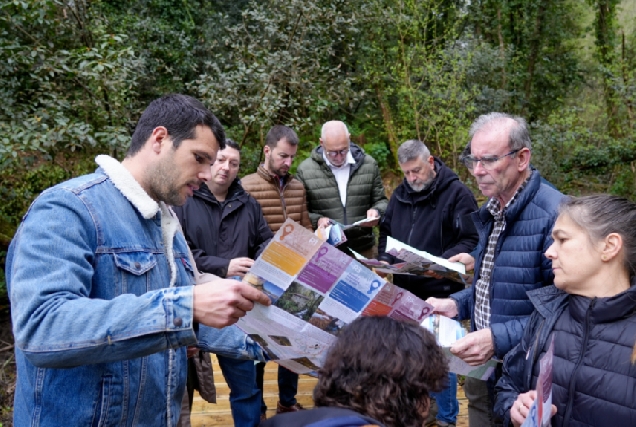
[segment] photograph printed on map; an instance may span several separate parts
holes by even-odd
[[[305,321],[308,321],[316,311],[318,307],[324,298],[323,296],[309,288],[304,286],[298,282],[294,281],[281,296],[277,301],[275,305],[281,309]]]
[[[324,311],[318,308],[309,320],[310,324],[333,335],[337,335],[340,330],[346,323],[334,316],[329,315]]]
[[[273,283],[253,273],[248,273],[244,276],[243,281],[250,284],[254,287],[266,294],[271,300],[272,304],[276,304],[281,295],[283,294],[284,290]]]
[[[285,336],[269,335],[268,337],[277,344],[284,347],[288,347],[292,345],[290,340],[289,337]]]
[[[278,360],[279,358],[272,350],[268,345],[268,343],[261,335],[257,334],[248,334],[248,338],[249,337],[258,344],[260,345],[263,351],[268,357],[271,360]]]
[[[292,359],[290,359],[297,363],[315,371],[319,371],[320,367],[313,363],[310,359],[306,357]]]

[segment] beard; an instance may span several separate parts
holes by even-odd
[[[148,185],[149,191],[153,194],[149,194],[155,201],[162,201],[168,205],[177,206],[182,206],[188,198],[183,196],[181,191],[181,187],[176,184],[177,179],[174,164],[163,161],[157,165],[154,169],[148,171]]]
[[[415,183],[411,183],[407,181],[407,183],[411,189],[415,192],[421,192],[429,188],[432,183],[433,182],[435,177],[433,176],[429,176],[426,181]]]
[[[283,166],[279,168],[275,167],[274,163],[270,156],[270,158],[267,164],[268,168],[268,171],[272,174],[276,175],[281,178],[287,176],[289,172],[289,168]]]

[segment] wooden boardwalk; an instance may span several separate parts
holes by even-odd
[[[215,356],[213,354],[214,375],[217,392],[217,404],[210,404],[204,401],[195,393],[191,419],[192,427],[234,427],[229,404],[229,388],[225,382]],[[266,365],[264,380],[265,395],[264,399],[268,408],[268,417],[274,416],[278,399],[277,372],[277,365],[271,362]],[[317,379],[306,376],[300,376],[297,399],[304,407],[309,408],[313,407],[312,393]],[[460,414],[457,421],[457,427],[468,427],[466,401],[461,386],[458,391],[458,397],[460,405]]]

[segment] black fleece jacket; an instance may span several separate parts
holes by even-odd
[[[448,258],[462,252],[470,253],[477,245],[478,235],[469,214],[477,210],[477,203],[472,193],[459,179],[457,175],[440,160],[435,158],[436,177],[428,188],[419,192],[414,192],[405,180],[395,189],[380,225],[379,252],[378,259],[393,263],[402,261],[385,252],[388,235],[415,248],[443,258]],[[423,299],[430,297],[447,297],[452,293],[465,288],[460,283],[445,279],[440,280],[418,276],[394,275],[394,283]]]
[[[226,277],[230,259],[241,257],[247,257],[255,259],[259,256],[273,235],[264,217],[259,203],[242,188],[237,178],[229,188],[225,201],[219,202],[204,183],[183,206],[173,208],[182,226],[187,242],[191,249],[197,266],[200,271]]]

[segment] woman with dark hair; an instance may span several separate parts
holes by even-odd
[[[605,195],[570,198],[563,202],[552,232],[554,242],[544,254],[552,261],[555,288],[551,286],[527,292],[535,309],[524,332],[522,342],[508,353],[504,360],[504,373],[497,385],[495,411],[504,418],[505,424],[519,426],[525,421],[536,395],[536,385],[539,372],[539,361],[546,352],[554,336],[554,350],[552,372],[552,426],[585,427],[636,426],[636,367],[631,360],[636,331],[636,225],[636,204],[623,198]]]
[[[448,377],[448,363],[441,349],[436,343],[434,336],[416,323],[399,321],[386,317],[360,317],[341,331],[335,344],[331,347],[319,375],[319,379],[314,392],[315,409],[278,415],[262,423],[261,427],[292,427],[315,426],[345,427],[364,426],[407,427],[423,427],[429,408],[429,393],[441,391]]]

